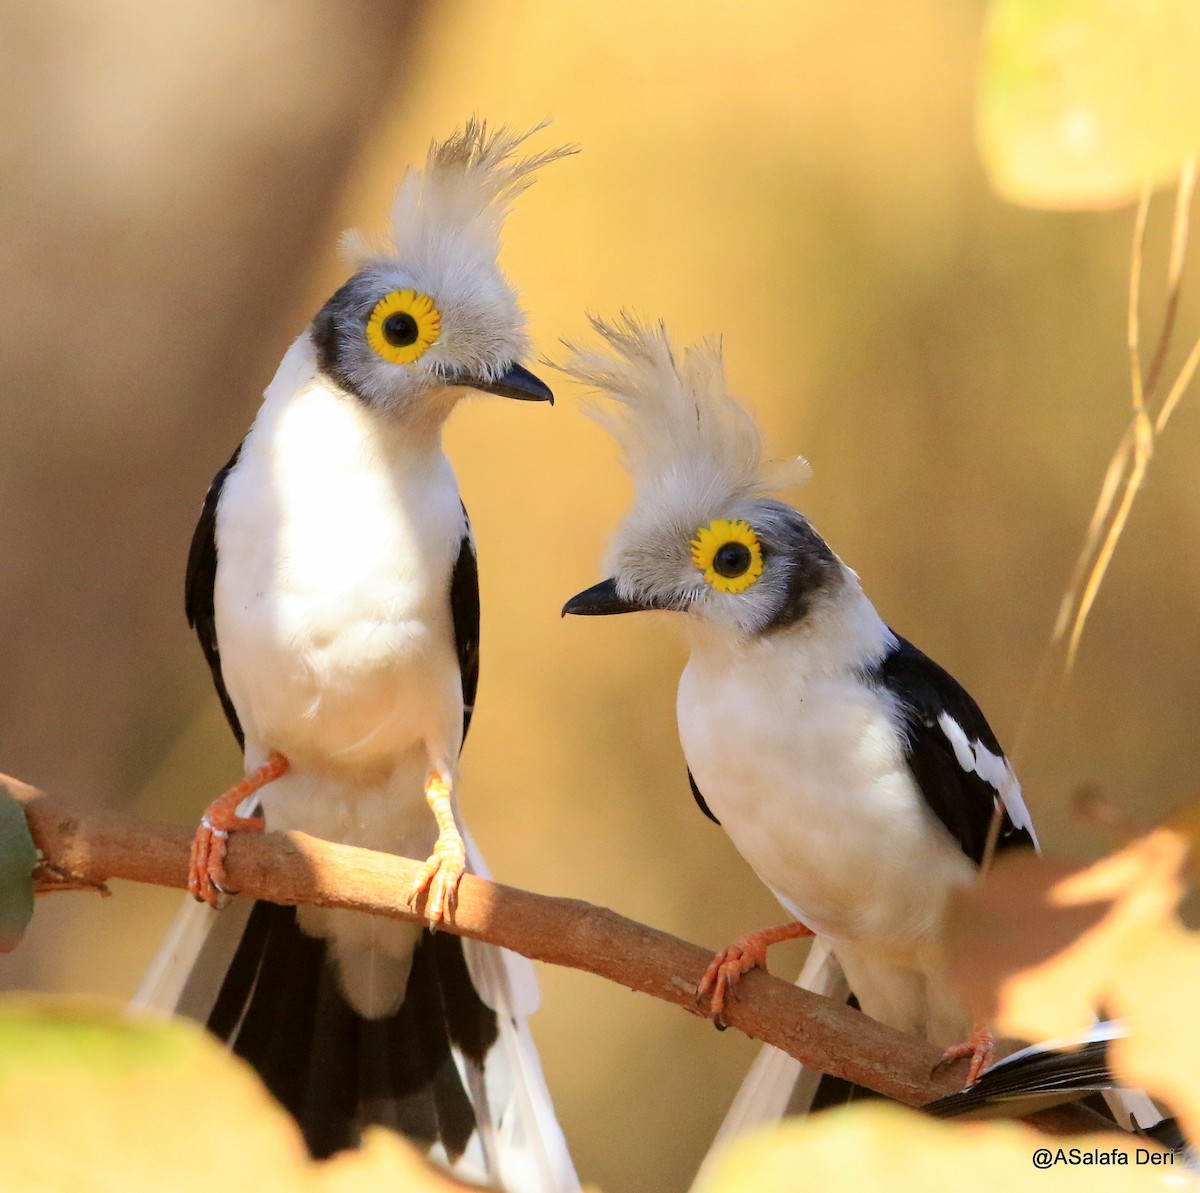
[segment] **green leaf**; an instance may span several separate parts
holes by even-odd
[[[97,1002],[19,996],[0,999],[0,1189],[5,1193],[45,1193],[60,1190],[90,1190],[118,1193],[239,1193],[374,1193],[398,1189],[410,1193],[461,1193],[466,1187],[432,1171],[406,1142],[380,1127],[367,1132],[363,1148],[317,1164],[309,1159],[296,1125],[249,1067],[196,1025],[185,1021],[133,1016]]]
[[[977,118],[980,151],[994,189],[1004,198],[1030,206],[1057,209],[1090,209],[1116,206],[1135,200],[1145,182],[1156,186],[1172,181],[1186,158],[1200,151],[1200,5],[1194,0],[991,0]]]
[[[185,1071],[201,1047],[202,1036],[187,1023],[179,1025],[168,1019],[119,1018],[106,1006],[85,1001],[40,999],[17,996],[0,1002],[0,1100],[15,1086],[39,1074],[52,1073],[69,1074],[76,1078],[110,1080],[157,1069]]]
[[[7,791],[0,787],[0,952],[10,952],[20,940],[33,914],[34,898],[32,872],[38,862],[37,852],[30,836],[23,808]]]

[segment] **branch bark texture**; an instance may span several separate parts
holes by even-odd
[[[467,875],[462,878],[455,915],[446,930],[508,948],[535,960],[581,969],[704,1016],[695,991],[713,952],[583,901],[540,895]],[[752,1037],[775,1046],[805,1064],[860,1084],[910,1106],[918,1106],[961,1087],[960,1068],[930,1076],[939,1053],[924,1042],[897,1032],[853,1010],[759,971],[745,975],[726,1007],[725,1022]],[[85,811],[0,774],[0,784],[23,804],[32,835],[44,863],[34,875],[39,892],[97,886],[119,879],[185,889],[192,831],[115,812]],[[322,841],[300,833],[234,834],[227,855],[227,877],[242,895],[283,904],[310,904],[356,910],[422,923],[421,904],[414,909],[402,897],[421,869],[418,861]],[[1054,1131],[1076,1131],[1106,1124],[1071,1107],[1037,1115],[1038,1126]]]

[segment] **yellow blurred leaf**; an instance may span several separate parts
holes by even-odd
[[[1200,940],[1180,923],[1176,910],[1187,889],[1200,818],[1199,804],[1093,865],[1074,865],[1023,856],[1001,858],[982,882],[955,895],[948,922],[947,951],[949,968],[974,1013],[996,1024],[1004,1034],[1032,1040],[1070,1036],[1090,1026],[1098,1012],[1122,1018],[1130,1036],[1113,1044],[1111,1060],[1122,1081],[1168,1100],[1194,1138],[1200,1127],[1200,1034],[1196,1030],[1196,990],[1200,988]]]
[[[192,1023],[134,1018],[95,1003],[16,997],[0,1000],[0,1188],[6,1193],[92,1193],[215,1193],[371,1193],[384,1188],[416,1193],[448,1193],[468,1187],[435,1173],[402,1139],[380,1129],[368,1133],[367,1148],[320,1163],[310,1161],[296,1126],[252,1072]]]
[[[1184,159],[1200,150],[1200,6],[1192,0],[993,0],[987,30],[977,121],[981,155],[995,191],[1013,202],[1054,209],[1106,208],[1135,200],[1144,184],[1160,185],[1177,176]]]
[[[1016,1123],[952,1124],[939,1122],[894,1105],[859,1105],[746,1137],[727,1148],[695,1193],[793,1193],[798,1187],[832,1193],[839,1191],[919,1190],[923,1193],[960,1193],[966,1187],[977,1193],[1010,1193],[1015,1189],[1036,1187],[1038,1167],[1053,1167],[1053,1193],[1076,1191],[1162,1189],[1171,1182],[1178,1186],[1181,1162],[1168,1164],[1166,1154],[1154,1144],[1113,1134],[1086,1135],[1057,1140]]]
[[[318,1179],[312,1187],[322,1193],[377,1193],[387,1190],[421,1193],[460,1193],[464,1190],[478,1190],[478,1186],[459,1181],[435,1169],[395,1132],[374,1126],[365,1132],[361,1148],[354,1152],[342,1153],[315,1167]]]

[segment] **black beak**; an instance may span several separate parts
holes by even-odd
[[[618,595],[615,579],[606,579],[571,598],[563,607],[562,616],[571,615],[593,616],[623,614],[651,609],[653,606],[625,600]]]
[[[491,381],[463,376],[453,379],[458,383],[482,392],[513,399],[528,401],[547,401],[552,405],[554,401],[553,393],[545,383],[518,363],[513,363],[503,375]]]

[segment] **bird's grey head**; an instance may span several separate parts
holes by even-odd
[[[529,400],[553,400],[550,390],[520,364],[529,352],[524,317],[515,291],[498,266],[499,235],[512,199],[531,183],[537,168],[575,150],[566,146],[523,158],[516,153],[528,136],[473,120],[444,142],[432,144],[424,171],[408,171],[393,206],[391,243],[374,246],[357,234],[348,234],[343,244],[357,266],[356,272],[324,305],[309,328],[321,371],[343,389],[373,407],[400,414],[427,409],[444,415],[466,388]]]
[[[847,571],[805,517],[782,502],[762,499],[733,504],[720,515],[689,529],[679,524],[636,537],[623,533],[609,560],[610,577],[573,597],[564,608],[564,614],[598,615],[650,610],[678,610],[753,637],[796,625],[842,588]]]
[[[650,609],[677,610],[746,635],[764,635],[799,623],[837,594],[851,575],[804,516],[784,503],[764,496],[767,490],[796,484],[808,476],[803,460],[771,466],[763,462],[761,435],[752,418],[727,392],[719,341],[708,340],[691,347],[677,361],[663,325],[649,326],[625,315],[616,323],[592,322],[613,351],[612,356],[573,348],[563,371],[617,400],[616,412],[598,407],[588,412],[618,438],[635,484],[635,503],[614,536],[607,562],[609,578],[571,599],[563,613],[597,615]]]

